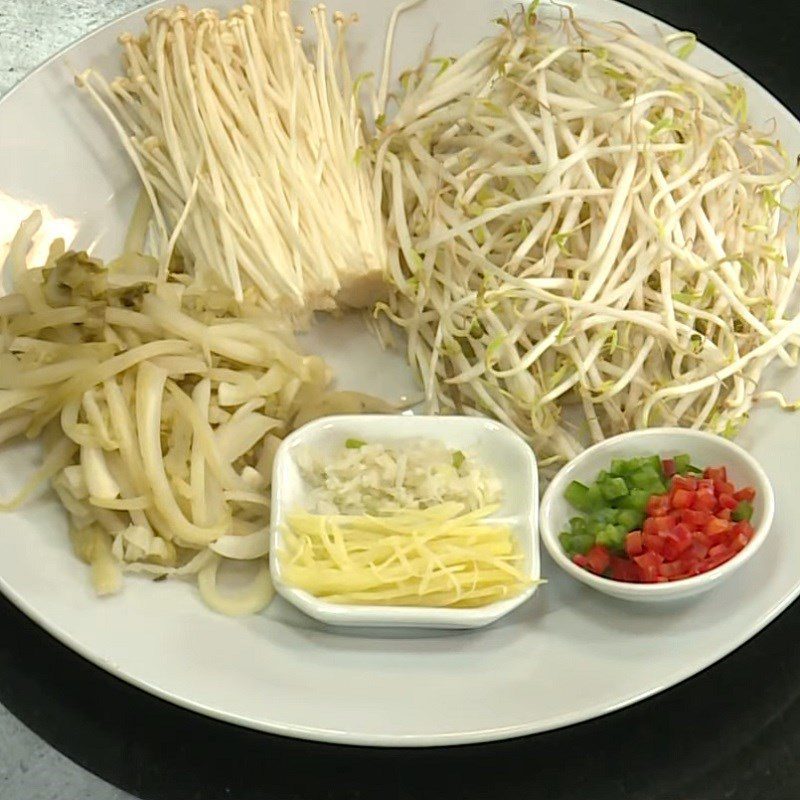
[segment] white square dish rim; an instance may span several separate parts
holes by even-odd
[[[539,507],[538,470],[535,454],[523,439],[503,424],[483,417],[414,415],[350,414],[330,416],[311,421],[286,437],[277,450],[273,467],[270,530],[270,573],[277,593],[288,602],[313,618],[331,625],[361,627],[393,627],[455,629],[477,628],[491,624],[526,602],[536,591],[541,574],[541,561],[539,549]],[[278,553],[282,543],[281,529],[288,511],[285,495],[295,448],[314,441],[321,433],[337,428],[347,428],[348,435],[361,432],[365,438],[389,441],[413,438],[437,438],[452,447],[454,430],[475,430],[491,437],[503,437],[520,453],[529,471],[529,491],[525,493],[527,502],[512,514],[498,514],[491,519],[514,520],[517,533],[526,539],[521,543],[528,554],[528,574],[534,583],[517,596],[479,608],[461,609],[426,607],[349,605],[329,603],[283,581]]]

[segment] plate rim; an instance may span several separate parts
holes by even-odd
[[[37,610],[22,594],[14,590],[0,574],[0,592],[29,619],[63,645],[112,676],[173,705],[230,724],[266,733],[319,743],[387,748],[413,748],[470,745],[537,735],[597,719],[641,702],[702,673],[738,649],[766,628],[800,596],[800,577],[793,589],[771,605],[751,625],[688,668],[675,670],[658,684],[637,694],[612,703],[602,702],[552,717],[545,722],[529,721],[506,726],[477,728],[470,730],[429,734],[368,733],[251,718],[210,706],[162,688],[94,652],[79,639],[72,636]],[[0,115],[5,103],[33,78],[52,64],[64,58],[74,49],[106,30],[130,18],[143,17],[153,9],[170,4],[171,0],[154,0],[103,23],[62,47],[37,65],[0,97]],[[753,77],[734,60],[699,39],[697,45],[734,67],[740,79],[745,78],[758,87],[763,96],[794,120],[800,132],[800,119],[759,80]],[[680,30],[657,14],[645,11],[619,0],[603,0],[608,4],[634,14],[644,22],[655,22],[671,31]],[[577,9],[591,4],[588,0],[567,0],[567,4]],[[512,5],[511,0],[504,0],[506,5]]]

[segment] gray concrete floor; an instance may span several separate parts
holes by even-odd
[[[96,800],[132,800],[132,795],[115,788],[78,766],[56,751],[24,726],[0,705],[0,797],[4,800]]]

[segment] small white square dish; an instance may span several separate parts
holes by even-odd
[[[441,628],[447,629],[476,628],[491,624],[529,599],[535,591],[540,577],[538,525],[538,478],[536,460],[532,450],[519,436],[498,422],[476,417],[393,415],[342,415],[318,419],[300,428],[285,439],[277,452],[273,469],[270,555],[270,570],[276,590],[286,600],[310,616],[331,625],[352,626]],[[308,450],[323,454],[340,448],[349,439],[389,444],[412,439],[437,439],[448,447],[471,454],[497,476],[504,488],[500,508],[486,520],[508,524],[517,535],[524,558],[523,572],[531,578],[531,585],[514,597],[477,608],[448,608],[419,606],[353,605],[329,602],[288,584],[283,578],[279,554],[284,547],[283,535],[289,514],[300,509],[307,510],[311,488],[304,479],[297,461],[298,453]]]

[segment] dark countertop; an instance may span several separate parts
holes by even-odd
[[[692,679],[652,699],[613,715],[552,733],[494,744],[427,750],[386,750],[313,744],[256,733],[204,718],[156,699],[99,670],[53,640],[4,600],[0,600],[0,701],[29,728],[70,759],[145,800],[202,800],[274,798],[278,800],[428,800],[517,797],[534,800],[789,800],[800,797],[800,657],[796,637],[800,631],[800,605],[794,605],[755,639],[721,662]],[[58,794],[59,800],[73,800],[73,795]]]
[[[748,644],[698,676],[639,705],[604,718],[556,732],[503,743],[423,751],[359,749],[305,743],[246,731],[168,705],[106,674],[52,639],[6,601],[0,598],[0,798],[10,800],[122,799],[127,795],[80,771],[37,738],[109,783],[146,800],[205,800],[265,798],[308,800],[487,798],[620,800],[789,800],[800,796],[800,604],[795,604]],[[759,4],[709,2],[705,0],[639,0],[629,3],[682,28],[688,28],[763,84],[796,114],[800,114],[800,53],[797,46],[800,5],[783,0],[766,0]],[[0,0],[0,92],[41,58],[84,30],[142,2],[135,0]],[[34,782],[31,757],[47,765]]]

